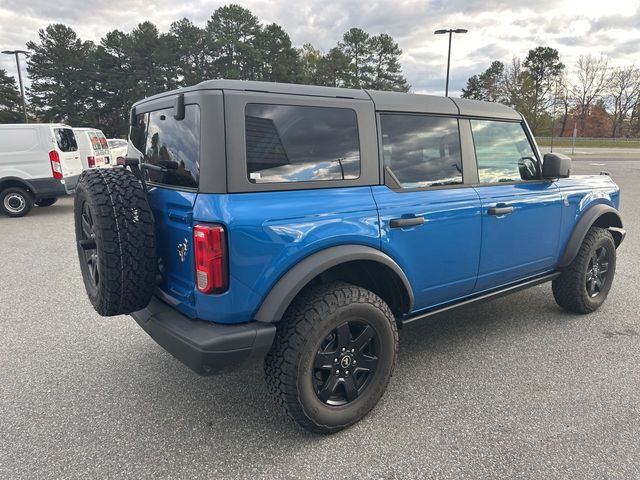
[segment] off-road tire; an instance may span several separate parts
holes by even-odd
[[[377,403],[386,389],[396,363],[398,338],[394,316],[386,303],[371,291],[344,282],[335,282],[307,290],[298,297],[278,324],[275,342],[265,360],[265,371],[268,388],[273,397],[290,418],[307,430],[318,433],[333,433],[348,427],[363,418]],[[376,332],[379,346],[378,365],[371,380],[357,398],[345,405],[332,406],[322,402],[317,395],[314,385],[313,365],[320,346],[334,328],[353,318],[364,319]]]
[[[85,171],[80,177],[75,194],[74,211],[77,248],[84,284],[91,303],[99,315],[110,316],[130,313],[141,309],[148,305],[155,287],[156,259],[154,220],[146,195],[138,179],[129,171],[120,167],[110,169],[93,169]],[[91,235],[85,234],[86,226],[85,220],[91,220]],[[86,248],[86,242],[91,242],[91,238],[95,239],[95,250]],[[96,265],[97,277],[92,276],[92,265]],[[96,257],[90,264],[87,251]]]
[[[559,306],[570,312],[584,314],[590,313],[598,309],[605,301],[611,287],[615,273],[616,259],[616,247],[611,233],[605,228],[592,227],[588,232],[575,258],[552,283],[552,289],[555,300]],[[587,273],[591,259],[596,251],[603,247],[607,249],[608,257],[608,269],[604,280],[604,284],[597,296],[591,297],[587,290]]]
[[[43,198],[43,199],[36,201],[35,204],[40,207],[48,207],[53,205],[57,202],[58,198]]]
[[[0,210],[8,216],[16,218],[26,216],[32,209],[34,201],[32,196],[26,189],[19,187],[8,187],[0,192]]]

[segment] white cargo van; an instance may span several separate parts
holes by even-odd
[[[117,163],[117,159],[120,157],[126,158],[128,149],[128,141],[121,139],[108,139],[108,143],[111,151],[111,158],[112,163]]]
[[[11,217],[20,217],[26,215],[34,204],[43,207],[53,205],[58,197],[72,193],[83,170],[79,155],[77,142],[71,127],[63,124],[0,124],[0,211]]]
[[[77,140],[81,159],[84,169],[93,168],[109,168],[116,163],[111,161],[111,152],[106,138],[102,131],[94,128],[73,128]]]

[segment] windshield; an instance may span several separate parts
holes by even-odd
[[[128,142],[124,140],[118,139],[112,139],[108,140],[108,143],[111,148],[115,148],[124,147],[128,146]]]

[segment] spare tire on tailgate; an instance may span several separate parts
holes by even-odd
[[[90,169],[82,174],[76,189],[74,209],[76,240],[82,276],[89,299],[97,312],[104,316],[127,314],[147,306],[154,291],[156,271],[156,256],[154,220],[145,192],[140,182],[130,170],[120,167],[109,169]]]

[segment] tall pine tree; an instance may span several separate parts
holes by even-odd
[[[24,121],[24,117],[22,111],[22,102],[18,88],[14,77],[7,75],[6,70],[0,68],[0,123],[20,123]]]
[[[44,121],[62,121],[75,125],[84,125],[93,121],[91,94],[93,90],[91,83],[95,76],[95,70],[89,62],[95,48],[94,43],[87,41],[81,41],[73,29],[61,24],[54,24],[39,32],[39,42],[27,42],[27,48],[32,51],[27,64],[27,69],[31,82],[29,97],[31,105],[38,117]]]
[[[207,24],[207,50],[211,64],[210,74],[211,78],[219,78],[253,80],[260,77],[261,56],[257,44],[257,39],[261,29],[257,18],[248,10],[238,5],[232,4],[216,9]]]
[[[284,82],[292,83],[300,80],[302,75],[302,67],[298,53],[292,46],[291,39],[281,26],[274,23],[263,28],[258,34],[256,44],[261,56],[260,79],[265,81]]]
[[[372,60],[373,73],[368,88],[379,90],[397,91],[406,92],[410,89],[406,80],[402,74],[399,58],[402,52],[398,45],[389,34],[381,34],[370,38],[370,48]]]

